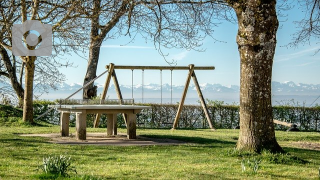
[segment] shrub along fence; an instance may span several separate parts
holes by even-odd
[[[273,113],[274,119],[282,121],[296,124],[300,130],[307,131],[320,131],[320,106],[307,108],[308,107],[274,106],[273,109]],[[153,108],[144,110],[138,115],[137,122],[138,127],[164,128],[171,128],[173,124],[174,120],[178,107],[178,105],[169,105],[149,104]],[[227,129],[236,128],[239,124],[239,106],[231,105],[221,105],[217,104],[219,105],[208,106],[208,109],[211,120],[214,127],[220,129],[224,128]],[[185,105],[179,119],[178,128],[209,128],[206,118],[201,106],[195,106]],[[285,130],[289,128],[281,125],[275,125],[276,129]]]
[[[309,108],[305,107],[275,106],[273,109],[273,113],[274,119],[286,122],[297,124],[299,129],[305,131],[320,131],[320,106],[312,107]],[[161,104],[139,104],[144,105],[151,106],[151,109],[144,109],[137,116],[137,127],[154,128],[171,128],[173,124],[178,107],[178,105]],[[214,127],[220,129],[230,129],[239,126],[239,106],[233,105],[224,105],[220,103],[211,103],[208,107],[209,114]],[[177,128],[209,128],[206,118],[201,106],[191,105],[185,105],[181,114]],[[34,113],[36,117],[47,111],[49,105],[54,103],[50,101],[36,101],[34,107]],[[53,111],[40,119],[40,120],[49,122],[55,124],[59,124],[59,111]],[[93,126],[93,122],[96,117],[93,115],[88,115],[87,120],[88,126]],[[107,119],[105,115],[101,115],[100,127],[105,127]],[[118,118],[118,126],[124,126],[125,124],[121,115],[119,113]],[[276,129],[285,130],[289,128],[281,125],[275,125]],[[71,115],[70,121],[71,125],[75,125],[75,116]]]

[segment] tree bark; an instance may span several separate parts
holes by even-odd
[[[26,68],[25,77],[25,86],[24,97],[23,116],[23,121],[26,122],[33,123],[33,84],[35,67],[35,63],[36,57],[34,56],[27,56],[26,59],[25,64]]]
[[[84,85],[91,81],[92,80],[96,77],[96,72],[99,59],[100,49],[100,47],[104,39],[110,30],[116,25],[119,20],[128,10],[129,4],[128,0],[126,0],[122,1],[120,6],[118,10],[116,11],[112,17],[109,22],[104,25],[100,25],[99,23],[100,19],[99,16],[101,9],[101,0],[96,0],[98,1],[94,1],[93,11],[96,16],[91,17],[91,27],[90,40],[89,59],[88,63],[87,70],[84,80]],[[95,86],[93,82],[92,84],[83,89],[83,99],[90,99],[96,96],[97,96],[97,86]],[[102,27],[101,29],[99,28]]]
[[[258,152],[264,149],[274,152],[282,152],[283,150],[276,141],[273,120],[271,97],[271,85],[273,60],[276,44],[276,34],[278,27],[278,22],[276,12],[276,0],[270,0],[266,1],[262,0],[244,0],[242,1],[228,1],[228,3],[232,5],[237,15],[239,28],[237,36],[237,42],[240,55],[241,65],[240,99],[240,133],[237,145],[237,149]]]
[[[88,63],[87,70],[84,80],[84,85],[86,84],[96,77],[96,72],[99,58],[100,50],[100,46],[102,42],[100,37],[99,39],[99,15],[101,3],[101,0],[95,0],[93,6],[93,12],[95,12],[95,17],[94,15],[91,19],[91,25],[90,40],[89,55],[89,59]],[[83,89],[83,99],[90,99],[97,96],[97,86],[95,86],[93,82],[92,84]]]
[[[20,99],[18,100],[22,100],[24,96],[24,90],[21,83],[20,84],[16,75],[16,70],[14,66],[12,64],[10,60],[10,58],[6,50],[6,49],[1,46],[0,47],[0,53],[2,60],[3,61],[7,71],[8,75],[8,77],[14,90],[15,91],[17,96]]]

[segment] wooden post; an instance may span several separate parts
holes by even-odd
[[[184,104],[185,99],[188,89],[191,77],[194,71],[194,66],[195,65],[191,64],[189,66],[189,72],[185,85],[184,91],[182,95],[181,101],[180,101],[176,116],[174,122],[172,129],[174,130],[177,127],[178,121],[180,117],[181,112]]]
[[[68,112],[61,112],[60,125],[60,129],[61,135],[62,137],[66,137],[69,136],[69,129],[70,113]]]
[[[130,113],[126,115],[128,116],[127,120],[127,138],[130,139],[136,139],[136,114]]]
[[[86,112],[85,110],[81,112],[77,112],[76,115],[76,136],[78,140],[86,140]]]
[[[117,135],[117,114],[113,114],[113,135]]]
[[[119,100],[120,100],[120,104],[123,104],[123,99],[119,84],[117,78],[115,71],[115,69],[112,74],[112,76],[115,87],[116,92]],[[122,116],[124,120],[126,127],[127,125],[127,121],[126,117],[124,113],[122,113]]]
[[[215,130],[212,125],[208,110],[204,99],[199,85],[198,81],[196,77],[195,72],[193,72],[192,76],[195,86],[197,90],[198,95],[201,103],[201,105],[203,109],[207,120],[210,128],[213,130]]]
[[[284,126],[290,127],[294,124],[286,122],[274,119],[275,120],[273,120],[275,124],[283,125]]]
[[[112,63],[110,63],[108,72],[108,76],[107,76],[103,91],[101,97],[100,105],[104,99],[105,100],[106,95],[108,90],[108,88],[110,84],[111,77],[113,73],[114,69],[114,64]],[[96,116],[94,123],[94,127],[97,128],[100,120],[100,115],[99,112]]]
[[[107,114],[107,135],[109,136],[118,134],[114,131],[115,130],[114,127],[115,127],[117,114]]]

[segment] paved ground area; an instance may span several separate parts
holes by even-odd
[[[70,136],[68,137],[61,137],[59,133],[53,133],[49,134],[21,134],[21,136],[41,137],[45,137],[50,138],[49,142],[60,144],[77,145],[103,145],[124,146],[136,146],[157,145],[173,145],[186,144],[185,142],[171,139],[160,139],[150,138],[139,136],[137,136],[137,139],[127,139],[126,135],[124,134],[120,134],[116,136],[107,136],[106,133],[87,133],[87,140],[77,140],[74,134],[70,134]]]
[[[300,148],[313,150],[317,150],[320,151],[320,143],[304,142],[297,142],[293,143],[294,145],[299,147]]]

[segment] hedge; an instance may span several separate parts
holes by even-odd
[[[273,115],[275,119],[296,124],[300,130],[307,131],[320,131],[320,106],[312,107],[303,107],[281,106],[275,106],[273,109]],[[154,128],[171,128],[179,105],[159,104],[139,104],[142,105],[147,105],[153,107],[150,109],[144,109],[137,116],[137,127]],[[239,106],[233,105],[225,105],[222,103],[214,103],[210,102],[208,108],[209,114],[214,127],[218,129],[229,129],[239,127]],[[201,106],[191,105],[185,105],[181,114],[178,125],[178,128],[209,128],[208,124]],[[48,106],[55,103],[51,101],[34,101],[34,116],[35,118],[48,110]],[[45,116],[40,119],[40,120],[49,122],[55,124],[59,124],[60,119],[59,116],[59,112],[53,110]],[[100,121],[100,127],[106,127],[106,116],[103,115]],[[93,115],[88,115],[88,126],[92,126],[95,116]],[[118,118],[118,126],[124,126],[124,122],[122,117],[119,113]],[[284,130],[289,128],[281,125],[275,125],[276,129]],[[75,124],[75,116],[73,115],[70,119],[71,124]]]

